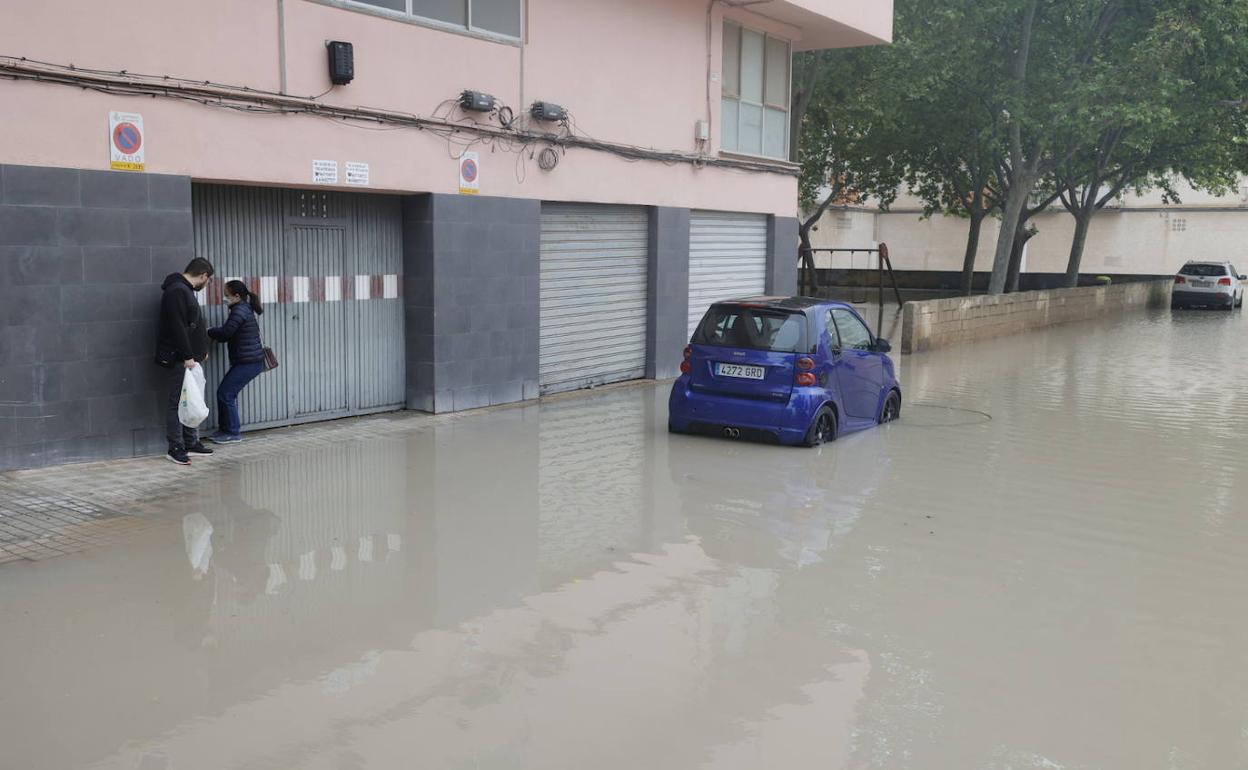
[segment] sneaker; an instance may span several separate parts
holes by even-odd
[[[209,436],[208,440],[216,444],[225,444],[240,443],[242,440],[241,436],[220,433]]]
[[[167,458],[172,462],[179,465],[187,466],[191,465],[191,461],[186,450],[181,447],[173,447],[168,451]]]
[[[198,441],[194,445],[187,447],[187,452],[191,453],[208,455],[213,453],[214,450],[205,446],[202,441]]]

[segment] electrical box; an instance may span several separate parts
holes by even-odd
[[[695,124],[695,140],[704,142],[709,140],[709,122],[705,120],[698,120]]]
[[[354,78],[353,44],[349,42],[335,41],[327,42],[329,66],[329,74],[331,82],[335,85],[345,85],[350,83]]]
[[[561,122],[567,120],[568,116],[567,112],[565,108],[555,103],[538,101],[533,103],[531,107],[530,113],[533,118],[540,121],[551,122]]]
[[[481,92],[469,90],[464,90],[461,94],[459,100],[459,104],[462,109],[466,111],[481,112],[491,112],[495,107],[495,98],[491,95]]]

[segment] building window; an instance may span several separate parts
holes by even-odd
[[[788,41],[743,27],[733,22],[725,21],[723,33],[721,148],[725,150],[777,158],[788,158],[791,48]]]
[[[426,20],[474,31],[520,39],[522,31],[522,12],[523,0],[346,0],[350,4],[370,6],[396,12],[422,20]]]

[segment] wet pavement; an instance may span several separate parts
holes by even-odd
[[[0,564],[0,768],[252,769],[455,768],[1122,768],[1128,770],[1248,767],[1248,354],[1248,322],[1239,314],[1164,312],[1065,327],[900,360],[907,402],[902,422],[808,451],[665,434],[665,386],[636,387],[448,418],[375,420],[298,431],[182,470],[151,460],[19,475],[4,482],[95,497],[119,519],[144,525],[71,556]]]

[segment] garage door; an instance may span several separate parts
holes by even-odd
[[[259,428],[402,408],[405,400],[404,318],[401,295],[402,231],[400,199],[389,196],[195,184],[192,199],[196,254],[212,261],[217,275],[203,298],[208,323],[221,324],[228,312],[222,301],[222,283],[240,278],[260,297],[266,311],[259,319],[264,343],[273,348],[282,366],[257,378],[240,396],[240,414],[244,427]],[[228,367],[224,347],[216,348],[205,369],[213,389]]]
[[[717,301],[747,296],[764,294],[766,290],[767,230],[767,215],[706,211],[692,211],[690,225],[689,308],[689,332],[690,336],[709,306]]]
[[[542,211],[540,259],[540,383],[543,394],[644,377],[648,272],[648,220],[645,208],[574,204],[544,204]]]

